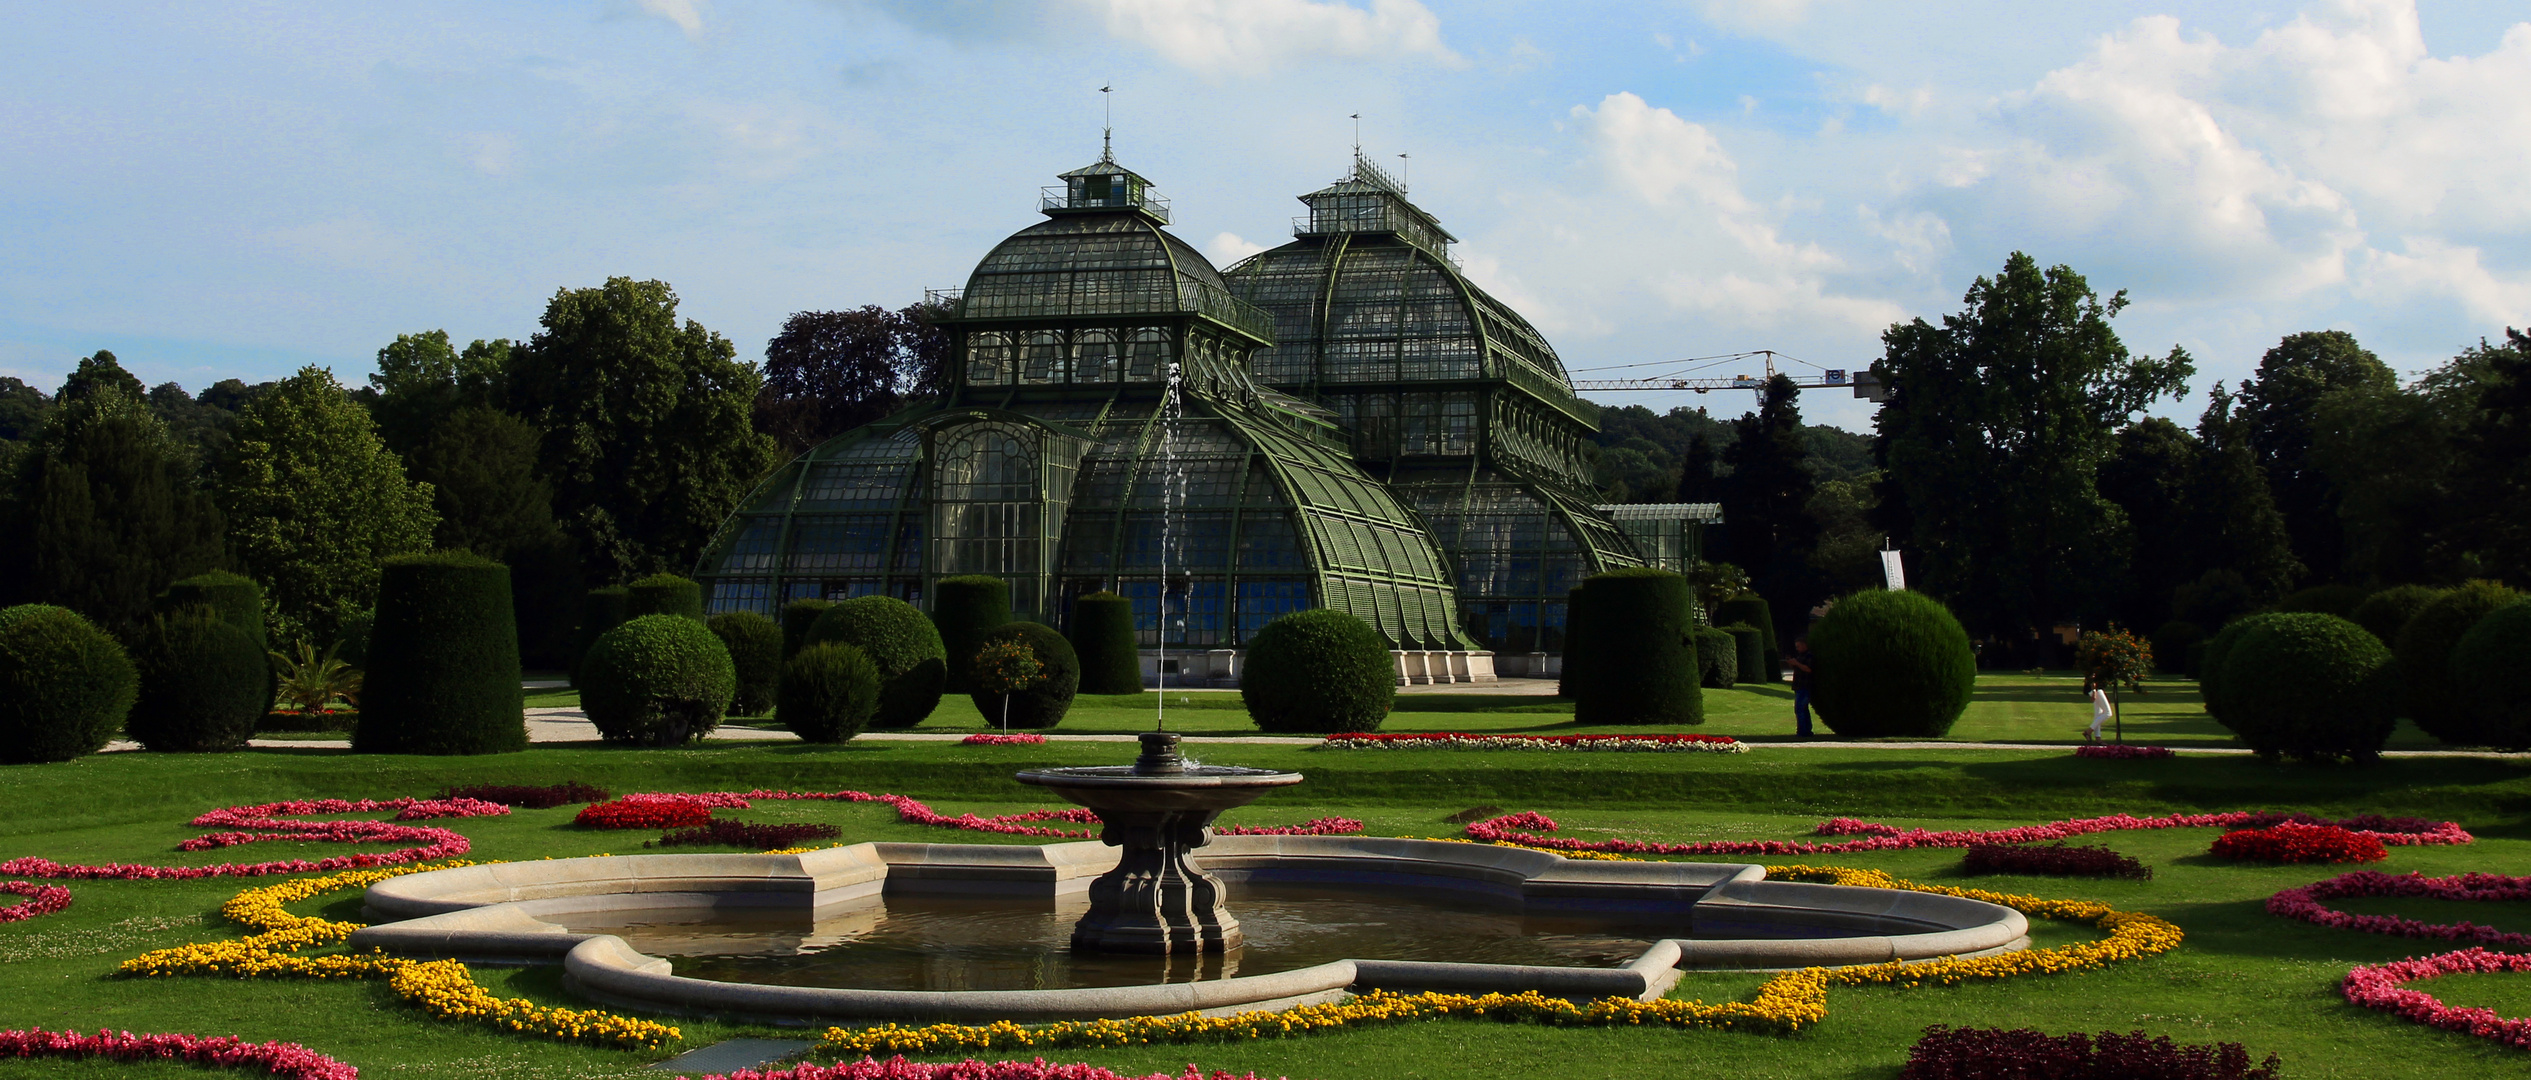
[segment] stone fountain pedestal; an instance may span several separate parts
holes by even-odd
[[[1123,849],[1119,864],[1089,886],[1090,911],[1076,925],[1070,944],[1075,950],[1175,956],[1226,952],[1244,944],[1238,922],[1222,902],[1222,883],[1192,862],[1191,852],[1212,842],[1211,825],[1221,812],[1250,803],[1273,789],[1301,783],[1302,773],[1187,764],[1178,751],[1178,734],[1152,731],[1141,735],[1142,755],[1129,767],[1071,767],[1020,772],[1015,778],[1097,811],[1104,825],[1101,842]]]

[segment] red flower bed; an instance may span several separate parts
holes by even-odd
[[[21,921],[64,910],[71,904],[72,896],[68,889],[25,881],[0,882],[0,892],[28,897],[27,901],[0,909],[0,923]]]
[[[2213,841],[2212,854],[2237,860],[2277,863],[2334,863],[2383,861],[2387,858],[2386,848],[2378,837],[2329,825],[2309,825],[2289,822],[2266,828],[2229,832]]]
[[[2196,827],[2242,828],[2256,821],[2285,821],[2287,816],[2241,812],[2138,818],[2123,814],[1995,830],[1903,830],[1890,825],[1845,818],[1830,819],[1815,828],[1816,835],[1861,837],[1841,842],[1754,840],[1668,844],[1627,840],[1585,841],[1542,835],[1556,831],[1557,823],[1532,811],[1472,823],[1465,828],[1471,838],[1488,842],[1505,842],[1552,850],[1667,855],[1742,854],[1791,855],[1839,854],[1866,851],[2057,841],[2107,831]],[[2388,845],[2464,844],[2474,839],[2456,823],[2370,817],[2338,822],[2338,826]],[[2384,827],[2381,831],[2360,828],[2368,823]],[[2411,822],[2423,827],[2409,832],[2404,827]]]
[[[1972,844],[1963,858],[1963,870],[1973,874],[2029,874],[2055,876],[2109,877],[2149,880],[2153,871],[2136,860],[2103,846],[2069,846],[2060,843],[2046,846]]]
[[[836,825],[815,823],[751,823],[711,820],[698,827],[667,832],[657,843],[663,846],[678,846],[707,844],[746,847],[767,851],[797,847],[809,840],[832,839],[841,835]]]
[[[899,1055],[885,1062],[867,1059],[857,1063],[840,1063],[830,1066],[804,1065],[768,1072],[745,1070],[731,1074],[710,1074],[697,1080],[1263,1080],[1256,1074],[1219,1071],[1206,1074],[1190,1063],[1181,1074],[1155,1073],[1144,1076],[1128,1076],[1085,1063],[1055,1064],[1043,1060],[987,1062],[971,1059],[960,1062],[936,1064],[911,1062]]]
[[[2116,744],[2090,744],[2077,748],[2074,755],[2081,758],[2123,760],[2144,759],[2166,759],[2174,757],[2174,752],[2166,747]]]
[[[2254,1068],[2242,1044],[2185,1045],[2138,1031],[2123,1035],[2114,1032],[2052,1036],[2029,1028],[2013,1030],[1961,1028],[1934,1025],[1914,1045],[1899,1080],[2276,1080],[2281,1076],[2279,1058],[2272,1054]]]
[[[2395,915],[2358,915],[2330,909],[2321,901],[2354,897],[2417,897],[2443,900],[2513,902],[2531,901],[2531,878],[2478,873],[2432,878],[2414,873],[2395,875],[2374,871],[2358,871],[2310,885],[2283,890],[2272,896],[2265,907],[2269,913],[2328,927],[2394,936],[2434,939],[2505,948],[2531,948],[2531,934],[2507,932],[2471,923],[2431,924]]]
[[[253,1044],[231,1037],[203,1037],[181,1034],[140,1035],[102,1031],[92,1036],[34,1029],[0,1031],[0,1058],[105,1058],[118,1061],[176,1060],[198,1065],[262,1071],[282,1080],[358,1080],[358,1069],[297,1044],[277,1042]]]
[[[1011,745],[1038,745],[1046,743],[1046,738],[1040,734],[1023,732],[1006,734],[996,733],[984,733],[972,734],[961,740],[961,745],[979,745],[988,746]]]
[[[704,825],[709,821],[713,807],[700,800],[666,796],[630,796],[619,800],[588,805],[575,814],[574,823],[581,826],[604,829],[678,829]]]
[[[2479,1036],[2516,1048],[2531,1049],[2531,1020],[2502,1018],[2489,1008],[2452,1008],[2431,995],[2404,987],[2399,984],[2455,973],[2531,973],[2531,955],[2498,953],[2475,947],[2447,954],[2355,968],[2342,980],[2342,995],[2352,1004],[2388,1012],[2431,1027]]]
[[[316,860],[292,859],[250,864],[222,864],[204,867],[165,867],[131,864],[74,865],[28,856],[0,862],[0,875],[72,879],[181,880],[220,876],[246,876],[372,868],[461,856],[470,850],[470,840],[448,829],[373,821],[288,821],[281,817],[396,810],[398,820],[504,815],[508,807],[472,799],[433,800],[401,798],[390,800],[306,800],[213,810],[194,819],[193,825],[237,830],[202,835],[178,844],[180,851],[202,851],[268,840],[326,841],[348,843],[403,843],[417,845],[385,853],[359,853]]]
[[[547,809],[567,805],[601,802],[612,797],[607,791],[584,783],[575,781],[547,786],[504,785],[486,784],[451,788],[444,791],[442,798],[465,798],[533,809]]]

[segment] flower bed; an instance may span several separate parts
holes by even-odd
[[[1438,749],[1746,753],[1748,745],[1728,736],[1693,734],[1640,734],[1568,735],[1481,734],[1446,732],[1416,732],[1408,733],[1346,733],[1327,736],[1315,749],[1346,749],[1433,750]]]
[[[585,806],[574,817],[574,825],[602,829],[681,829],[704,825],[710,821],[712,807],[699,800],[668,796],[633,795],[618,800]]]
[[[602,802],[612,798],[606,790],[580,782],[572,781],[554,785],[538,786],[483,784],[445,789],[441,797],[445,799],[466,798],[532,809],[548,809],[566,805]]]
[[[2029,874],[2055,876],[2108,877],[2150,880],[2152,870],[2133,858],[2102,846],[2069,846],[2061,843],[2043,846],[1972,844],[1963,858],[1963,871],[1973,874]]]
[[[2531,1049],[2531,1019],[2504,1019],[2488,1008],[2452,1008],[2430,994],[2402,987],[2403,983],[2459,973],[2531,973],[2531,955],[2493,952],[2475,947],[2454,952],[2386,964],[2355,967],[2342,981],[2341,990],[2346,1000],[2359,1006],[2393,1013],[2411,1021],[2450,1031],[2474,1035],[2516,1048]]]
[[[0,1059],[53,1058],[84,1059],[93,1057],[125,1062],[168,1060],[203,1066],[257,1070],[284,1080],[358,1080],[358,1069],[294,1043],[272,1042],[253,1044],[228,1036],[206,1037],[182,1034],[137,1035],[101,1030],[94,1036],[32,1028],[0,1031]]]
[[[405,843],[417,845],[385,853],[359,853],[316,860],[295,859],[249,864],[229,863],[203,867],[167,867],[130,864],[76,865],[30,856],[0,862],[0,875],[63,879],[184,880],[220,876],[248,876],[377,868],[464,855],[472,848],[469,839],[449,829],[371,821],[292,822],[281,817],[396,810],[398,820],[505,815],[509,808],[480,800],[399,798],[390,800],[306,800],[213,810],[194,819],[193,825],[241,830],[207,834],[180,843],[180,851],[208,850],[267,840],[329,841],[347,843]]]
[[[2245,829],[2226,833],[2215,840],[2210,851],[2216,856],[2238,860],[2274,863],[2335,863],[2384,861],[2387,857],[2386,847],[2375,835],[2356,832],[2330,825],[2308,825],[2289,822],[2265,828]]]
[[[669,831],[656,842],[659,846],[722,845],[744,847],[765,851],[794,848],[806,841],[839,837],[840,829],[836,825],[817,823],[787,823],[767,824],[711,820],[698,827]]]
[[[970,1059],[962,1062],[935,1064],[911,1062],[899,1056],[884,1062],[869,1059],[829,1066],[805,1065],[766,1072],[746,1070],[733,1074],[710,1074],[698,1080],[1263,1080],[1256,1074],[1219,1071],[1206,1074],[1190,1063],[1182,1074],[1155,1073],[1133,1078],[1085,1063],[1051,1064],[1040,1058],[1027,1062],[1014,1061],[986,1062]]]
[[[2265,904],[2268,913],[2333,928],[2404,937],[2433,939],[2499,948],[2531,948],[2531,934],[2508,932],[2471,923],[2431,924],[2399,916],[2350,914],[2326,907],[2324,900],[2359,897],[2412,897],[2459,901],[2523,902],[2531,899],[2531,878],[2478,873],[2432,878],[2414,873],[2395,875],[2374,871],[2357,871],[2314,884],[2279,891]]]
[[[26,881],[0,882],[0,893],[29,897],[26,901],[0,909],[0,924],[26,920],[63,910],[70,906],[73,897],[68,889]]]
[[[2074,755],[2079,758],[2122,760],[2155,759],[2169,759],[2176,755],[2167,747],[2117,744],[2091,744],[2078,747]],[[2075,1039],[2081,1036],[2068,1036]]]
[[[2145,1032],[2050,1035],[2028,1028],[2012,1030],[1961,1028],[1933,1025],[1913,1047],[1898,1080],[2277,1080],[2281,1075],[2279,1058],[2272,1054],[2254,1068],[2242,1044],[2181,1045],[2166,1037],[2150,1037]]]
[[[1903,830],[1891,825],[1835,817],[1814,828],[1817,835],[1860,837],[1852,840],[1829,842],[1764,840],[1695,842],[1678,844],[1625,840],[1586,841],[1543,835],[1557,830],[1556,822],[1536,812],[1521,812],[1472,823],[1465,828],[1470,837],[1485,842],[1505,842],[1557,852],[1589,851],[1646,855],[1758,854],[1769,855],[1839,854],[1866,851],[2057,841],[2107,831],[2196,827],[2254,828],[2265,822],[2292,822],[2286,815],[2241,812],[2138,818],[2123,814],[1995,830]],[[2387,845],[2466,844],[2473,838],[2456,823],[2368,817],[2342,820],[2335,825]]]
[[[1045,736],[1035,733],[981,733],[968,735],[961,741],[961,745],[979,746],[1026,745],[1040,745],[1046,742]]]
[[[758,789],[743,793],[713,793],[692,798],[726,800],[712,804],[745,808],[751,800],[815,800],[886,803],[897,811],[901,821],[912,824],[1002,834],[1084,839],[1095,835],[1087,830],[1068,830],[1030,824],[1043,821],[1099,825],[1100,819],[1088,808],[1031,811],[987,818],[970,813],[951,818],[910,797],[886,793],[875,794],[856,791],[816,792],[779,791]],[[1235,826],[1215,828],[1219,835],[1350,835],[1362,832],[1362,822],[1339,817],[1320,818],[1297,826]],[[632,798],[684,798],[688,796],[626,796]]]

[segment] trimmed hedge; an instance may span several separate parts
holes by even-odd
[[[1866,589],[1841,598],[1808,632],[1815,657],[1811,704],[1825,724],[1838,735],[1867,738],[1893,736],[1932,737],[1945,736],[1969,703],[1976,680],[1975,656],[1964,628],[1944,605],[1926,594],[1906,590]]]
[[[1563,649],[1558,692],[1560,697],[1573,698],[1578,688],[1588,680],[1587,664],[1590,650],[1587,640],[1587,601],[1579,585],[1569,588]]]
[[[2206,642],[2205,630],[2195,623],[2173,619],[2155,630],[2150,638],[2156,668],[2166,673],[2194,677],[2198,674],[2197,665],[2202,656],[2200,649]]]
[[[2480,619],[2521,599],[2521,594],[2495,581],[2472,580],[2425,605],[2400,631],[2394,650],[2404,687],[2405,714],[2421,729],[2447,744],[2480,745],[2488,741],[2475,722],[2460,688],[2449,681],[2452,649]]]
[[[132,651],[137,677],[135,702],[125,721],[125,733],[151,751],[220,752],[244,749],[272,701],[272,682],[267,654],[252,635],[221,612],[208,606],[190,606],[156,615],[140,633]]]
[[[781,610],[782,659],[787,661],[798,653],[805,644],[810,629],[822,613],[835,605],[832,601],[816,598],[799,598],[786,603]]]
[[[903,728],[918,724],[937,708],[946,678],[946,653],[935,623],[911,605],[893,598],[871,595],[845,600],[824,611],[812,626],[806,640],[808,644],[830,641],[852,644],[866,653],[882,677],[880,705],[870,724],[878,728]]]
[[[862,649],[842,642],[830,641],[810,644],[782,664],[776,720],[804,741],[828,744],[846,742],[868,727],[878,710],[883,681],[878,669]]]
[[[384,562],[361,699],[361,719],[351,742],[358,753],[475,754],[512,752],[527,749],[519,648],[509,570],[505,565],[462,550],[391,557]]]
[[[2303,589],[2286,596],[2276,603],[2276,611],[2291,613],[2325,613],[2348,619],[2357,607],[2371,595],[2371,590],[2348,584],[2324,584]]]
[[[1694,631],[1702,687],[1728,689],[1737,681],[1738,663],[1738,639],[1726,631],[1711,627],[1697,627]]]
[[[2348,617],[2372,633],[2395,651],[2398,634],[2424,607],[2446,594],[2448,590],[2413,583],[2383,589],[2368,596]]]
[[[761,613],[741,610],[711,615],[705,624],[722,642],[731,655],[736,683],[731,713],[740,716],[763,716],[774,710],[783,665],[781,628]]]
[[[1783,670],[1782,651],[1770,607],[1764,598],[1753,592],[1748,592],[1723,602],[1717,606],[1714,618],[1718,624],[1743,623],[1758,630],[1761,640],[1761,656],[1754,670],[1744,664],[1739,680],[1744,683],[1772,684],[1778,681]]]
[[[937,628],[947,657],[946,693],[973,693],[972,665],[987,632],[1013,621],[1008,583],[1002,578],[984,575],[968,575],[943,578],[936,583],[931,618]]]
[[[1244,704],[1257,728],[1269,732],[1304,733],[1368,732],[1378,729],[1393,703],[1398,672],[1386,638],[1358,616],[1328,607],[1288,613],[1270,622],[1249,641],[1239,688]]]
[[[1034,622],[1014,621],[986,632],[978,649],[999,641],[1016,641],[1028,647],[1041,665],[1040,679],[1027,689],[1009,696],[1007,716],[1010,727],[1047,728],[1061,723],[1081,685],[1082,666],[1072,643],[1052,628]],[[988,726],[997,726],[1004,715],[1004,696],[977,690],[969,696]]]
[[[1101,592],[1080,596],[1074,601],[1069,639],[1080,663],[1080,692],[1094,694],[1136,694],[1144,691],[1138,643],[1130,599],[1113,593]]]
[[[102,749],[122,725],[136,698],[137,672],[126,651],[112,637],[72,610],[52,605],[30,604],[0,609],[0,764],[67,761]]]
[[[226,571],[212,571],[175,581],[159,597],[159,610],[172,613],[191,607],[208,607],[251,637],[259,650],[269,651],[271,647],[264,617],[262,588],[253,579]]]
[[[2479,619],[2453,648],[2449,667],[2452,683],[2463,690],[2463,704],[2476,730],[2487,744],[2512,751],[2531,746],[2531,599],[2511,604]]]
[[[2291,758],[2304,761],[2375,760],[2398,719],[2399,682],[2391,651],[2365,629],[2342,617],[2321,613],[2274,613],[2254,619],[2220,661],[2225,711],[2217,718],[2263,759]]]
[[[1718,628],[1732,638],[1735,651],[1734,684],[1755,683],[1755,673],[1763,667],[1764,650],[1761,632],[1756,628],[1744,623],[1734,623]]]
[[[2205,646],[2200,655],[2198,679],[2204,711],[2221,721],[2229,701],[2229,685],[2225,680],[2225,666],[2231,652],[2240,640],[2268,621],[2278,617],[2281,613],[2268,612],[2245,616],[2226,624]]]
[[[1589,679],[1575,688],[1575,719],[1578,724],[1698,725],[1704,720],[1693,614],[1694,589],[1682,575],[1654,568],[1624,568],[1591,576],[1581,585],[1592,620],[1611,631],[1592,635]]]
[[[570,676],[573,686],[578,687],[581,661],[599,637],[625,621],[628,592],[626,586],[616,585],[589,590],[583,597],[583,604],[571,666]]]
[[[703,737],[716,728],[735,692],[735,673],[728,651],[702,622],[680,615],[656,613],[633,618],[600,637],[584,661],[581,700],[584,711],[605,741],[647,746],[675,746]]]
[[[676,574],[660,573],[637,580],[626,586],[625,619],[630,619],[652,614],[668,614],[689,618],[701,623],[705,619],[705,607],[703,591],[699,583]]]

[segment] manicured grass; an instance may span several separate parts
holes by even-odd
[[[2445,1075],[2531,1076],[2531,1055],[2347,1006],[2334,987],[2349,966],[2434,951],[2433,945],[2323,929],[2267,916],[2259,905],[2274,890],[2335,875],[2346,867],[2246,867],[2206,856],[2212,829],[2092,836],[2155,867],[2152,882],[1960,876],[1958,851],[1926,850],[1800,860],[1879,868],[1917,880],[2104,901],[2170,918],[2190,934],[2180,951],[2104,970],[1944,988],[1832,990],[1827,1023],[1793,1037],[1664,1030],[1553,1029],[1452,1021],[1249,1043],[1050,1053],[1052,1058],[1174,1074],[1187,1063],[1303,1078],[1668,1076],[1887,1078],[1928,1023],[2030,1025],[2054,1032],[2140,1029],[2186,1041],[2231,1040],[2283,1055],[2292,1078]],[[2408,759],[2365,769],[2288,769],[2230,756],[2127,763],[2077,760],[2063,751],[1760,749],[1734,756],[1482,752],[1353,753],[1258,745],[1215,750],[1223,760],[1303,769],[1310,782],[1230,815],[1228,823],[1289,823],[1332,812],[1364,819],[1374,835],[1452,836],[1442,817],[1475,804],[1543,810],[1582,838],[1797,838],[1830,813],[1932,827],[1995,827],[2104,812],[2264,808],[2455,815],[2482,837],[2471,847],[2394,849],[2386,871],[2531,873],[2531,764],[2491,759]],[[857,743],[835,748],[735,743],[672,751],[559,746],[478,758],[369,757],[311,749],[200,756],[123,754],[0,770],[0,855],[173,864],[342,854],[343,845],[269,843],[223,852],[175,853],[191,816],[214,806],[291,797],[428,794],[449,783],[589,781],[618,791],[843,786],[916,795],[946,812],[1000,813],[1047,805],[1007,776],[1032,764],[1114,762],[1130,749],[1106,743],[975,749],[944,743]],[[0,928],[0,1024],[229,1034],[300,1042],[386,1078],[634,1077],[656,1055],[580,1047],[424,1019],[376,983],[113,978],[114,964],[147,949],[238,936],[213,913],[249,881],[74,882],[70,911]],[[580,831],[563,808],[443,823],[476,840],[475,858],[510,859],[632,851],[651,834]],[[850,840],[1011,843],[1038,841],[901,825],[884,806],[769,802],[739,815],[750,820],[835,822]],[[2458,976],[2425,985],[2448,1001],[2531,1015],[2531,980]],[[2531,927],[2519,906],[2350,901],[2347,908]],[[553,968],[476,969],[494,991],[574,1006]],[[163,1066],[12,1062],[9,1076],[218,1075]],[[1745,997],[1760,976],[1691,972],[1678,996]],[[677,1019],[691,1046],[727,1037],[787,1032]],[[2041,922],[2040,945],[2086,940],[2097,931]],[[298,909],[356,919],[357,902],[348,892]]]

